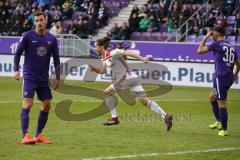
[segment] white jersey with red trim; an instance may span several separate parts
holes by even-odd
[[[114,84],[119,83],[125,79],[127,75],[127,73],[130,73],[129,68],[129,67],[126,62],[123,54],[125,50],[120,49],[116,49],[112,50],[108,49],[105,53],[104,59],[102,59],[103,65],[105,67],[112,70],[113,74],[112,75],[112,79]]]

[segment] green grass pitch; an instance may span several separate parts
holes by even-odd
[[[137,156],[132,160],[155,160],[162,159],[177,160],[182,159],[186,160],[199,159],[224,160],[233,159],[237,159],[240,155],[240,91],[231,89],[229,92],[228,103],[229,121],[228,125],[230,137],[217,137],[217,130],[208,129],[208,125],[214,121],[210,105],[207,99],[211,88],[183,87],[174,87],[172,91],[167,94],[160,96],[151,98],[155,100],[167,111],[175,115],[174,125],[171,131],[167,132],[164,123],[158,117],[156,118],[152,111],[147,108],[142,106],[139,102],[134,106],[129,106],[123,101],[119,99],[118,112],[121,116],[121,124],[117,126],[106,127],[101,124],[109,117],[109,113],[88,121],[64,121],[58,118],[55,113],[55,103],[65,99],[70,99],[75,100],[70,110],[76,114],[92,110],[102,101],[89,97],[68,95],[53,92],[53,100],[52,107],[48,122],[44,131],[48,138],[54,142],[50,145],[37,144],[24,146],[20,144],[21,138],[20,120],[21,98],[21,81],[15,81],[10,78],[0,78],[0,159],[13,160],[53,160],[57,159],[62,160],[79,160],[89,158],[100,157],[103,159],[109,157],[113,157],[121,159],[128,159],[120,156],[133,155]],[[30,114],[30,123],[29,132],[33,137],[36,127],[40,103],[36,101]],[[101,90],[107,87],[109,83],[87,83],[76,81],[69,81],[68,83],[74,85],[87,87]],[[200,150],[223,149],[225,148],[235,148],[234,150],[222,151],[218,152],[214,150],[209,152],[202,152]],[[153,86],[144,86],[146,90]],[[170,152],[174,154],[165,155]],[[153,153],[157,155],[148,156]]]

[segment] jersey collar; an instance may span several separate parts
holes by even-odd
[[[105,57],[104,55],[105,58],[102,60],[104,61],[110,58],[110,56],[111,50],[109,49],[107,49],[105,53]]]

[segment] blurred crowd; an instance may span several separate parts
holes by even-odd
[[[34,18],[34,13],[37,11],[41,11],[45,13],[48,22],[47,24],[47,28],[51,33],[56,34],[54,35],[64,33],[63,27],[64,21],[69,20],[74,21],[68,27],[65,33],[67,34],[69,33],[76,34],[81,37],[87,37],[89,34],[92,35],[96,34],[97,30],[98,29],[107,24],[108,16],[105,7],[101,4],[101,0],[18,0],[8,0],[4,1],[0,1],[0,35],[5,36],[21,36],[25,32],[32,28],[33,28]],[[81,13],[78,18],[72,19],[74,12],[79,12]]]
[[[197,36],[200,35],[205,35],[209,30],[215,26],[222,26],[226,28],[227,32],[226,34],[229,36],[240,36],[240,1],[234,0],[216,0],[212,5],[212,9],[208,13],[203,16],[199,13],[189,22],[190,24],[189,26],[193,28],[189,31],[189,34],[192,34]]]
[[[190,18],[188,26],[190,29],[188,34],[199,35],[203,35],[211,28],[216,25],[220,25],[226,27],[229,35],[235,35],[240,36],[240,0],[212,0],[212,9],[208,12],[197,11],[199,8],[206,0],[149,0],[148,3],[142,6],[135,5],[131,12],[128,21],[124,22],[120,25],[114,24],[113,28],[108,32],[108,36],[115,40],[128,40],[133,32],[165,32],[172,33]],[[23,32],[25,32],[33,27],[34,13],[37,11],[43,11],[48,19],[47,29],[54,34],[59,34],[63,33],[68,34],[75,34],[82,38],[85,38],[89,35],[95,35],[98,29],[108,24],[109,15],[108,14],[108,10],[100,0],[18,0],[7,0],[3,1],[0,1],[0,35],[5,36],[21,36]],[[72,22],[67,25],[67,30],[64,26],[65,22],[69,20]],[[76,12],[81,13],[78,17],[73,18]],[[229,23],[229,19],[231,19],[232,23]],[[195,13],[195,16],[191,16]],[[184,32],[185,30],[180,31]]]
[[[211,28],[216,25],[220,25],[226,27],[233,27],[229,34],[232,35],[236,35],[240,36],[240,5],[239,1],[235,0],[213,0],[211,4],[212,8],[209,13],[198,11],[199,7],[206,1],[202,0],[150,0],[146,5],[140,6],[135,5],[132,11],[128,21],[123,23],[122,26],[114,25],[112,29],[108,32],[108,36],[116,40],[127,40],[133,32],[163,32],[172,33],[177,29],[187,20],[191,17],[189,22],[188,26],[190,29],[188,34],[203,35]],[[229,25],[227,22],[227,17],[233,17],[233,22]],[[196,12],[195,16],[190,17],[195,13]],[[185,32],[184,28],[181,33]]]

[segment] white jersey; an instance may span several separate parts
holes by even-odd
[[[120,49],[117,49],[113,50],[107,50],[105,53],[105,59],[102,59],[103,65],[107,68],[111,69],[113,73],[112,76],[112,80],[113,84],[111,86],[116,92],[120,90],[122,90],[129,89],[133,95],[137,98],[146,96],[145,92],[141,84],[140,78],[134,73],[131,72],[124,58],[124,50]]]
[[[112,80],[114,84],[120,83],[125,79],[126,79],[127,74],[130,73],[129,67],[126,62],[123,55],[124,51],[125,50],[119,49],[116,49],[112,50],[107,50],[105,53],[105,59],[102,59],[102,60],[104,67],[105,67],[112,70]]]

